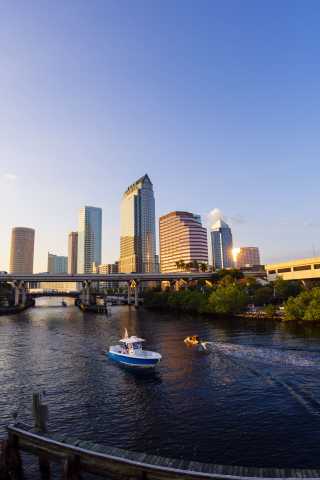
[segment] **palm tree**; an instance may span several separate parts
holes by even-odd
[[[205,262],[201,262],[203,263],[200,263],[199,267],[200,267],[201,272],[206,272],[208,267],[208,266]]]
[[[180,260],[176,262],[175,261],[177,269],[180,270],[184,270],[186,266],[184,261],[182,260]]]

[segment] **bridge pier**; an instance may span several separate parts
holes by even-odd
[[[22,306],[26,305],[27,297],[27,291],[25,285],[23,281],[19,281],[21,282],[14,282],[14,304],[15,306],[24,305]]]
[[[86,280],[86,281],[83,282],[83,288],[81,292],[80,297],[81,303],[85,306],[89,306],[90,304],[90,292],[91,282]]]
[[[134,302],[135,308],[137,308],[139,307],[139,285],[138,281],[135,281],[134,289],[135,299],[135,304]]]
[[[127,302],[130,307],[131,301],[131,283],[129,282],[127,282]]]

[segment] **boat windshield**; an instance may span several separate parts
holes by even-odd
[[[135,352],[136,351],[141,351],[142,349],[142,344],[139,342],[131,343],[133,342],[130,342],[126,343],[122,343],[121,346],[121,353],[127,354],[131,354]]]

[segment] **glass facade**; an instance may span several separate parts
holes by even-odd
[[[68,261],[68,257],[64,256],[60,256],[48,253],[48,273],[67,273]]]
[[[99,265],[101,264],[102,234],[102,208],[86,206],[81,208],[79,216],[78,243],[78,260],[77,273],[92,273],[93,265],[94,262]]]
[[[233,268],[234,266],[233,258],[232,254],[233,246],[233,241],[232,234],[231,230],[227,224],[220,219],[217,223],[212,226],[211,235],[212,253],[213,265],[215,269]]]
[[[154,272],[156,267],[155,262],[156,247],[155,232],[155,202],[152,184],[147,174],[139,179],[128,188],[123,196],[121,204],[121,227],[120,250],[120,272],[127,273],[136,272],[143,273]]]

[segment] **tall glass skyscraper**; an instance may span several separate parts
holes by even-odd
[[[78,256],[77,263],[78,261],[77,273],[91,273],[93,269],[93,262],[99,265],[101,264],[102,234],[102,209],[96,207],[86,206],[80,209],[78,235]]]
[[[213,268],[218,269],[233,268],[234,265],[232,252],[233,248],[233,242],[232,233],[230,228],[224,221],[220,219],[212,226],[211,233],[212,254],[213,264]]]
[[[155,202],[152,182],[147,174],[128,187],[123,196],[121,204],[121,227],[120,250],[120,272],[125,273],[135,272],[142,273],[146,273],[155,271],[155,258],[156,250],[155,227]]]

